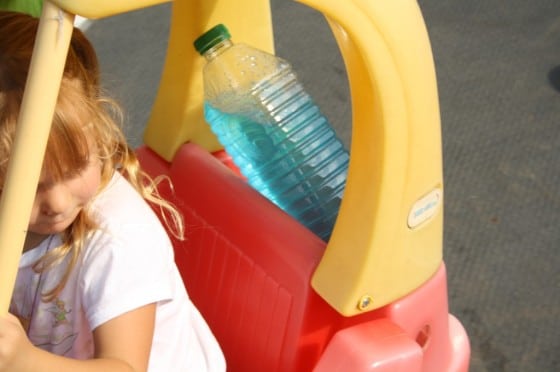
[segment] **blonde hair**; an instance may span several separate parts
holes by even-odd
[[[112,99],[103,95],[99,84],[99,65],[93,47],[82,32],[75,28],[73,33],[53,119],[51,132],[49,136],[43,166],[54,180],[60,180],[80,173],[89,163],[93,148],[101,163],[101,190],[109,182],[115,171],[120,172],[149,203],[159,209],[171,233],[178,239],[183,239],[184,227],[181,215],[172,204],[160,197],[156,187],[161,179],[154,180],[143,172],[119,125],[122,119],[121,109]],[[38,19],[16,12],[0,11],[0,185],[4,183],[8,158],[10,153],[38,24]],[[44,300],[51,301],[64,286],[72,269],[75,265],[87,236],[97,227],[85,208],[62,235],[62,245],[51,250],[36,263],[34,268],[38,271],[46,270],[68,257],[68,268],[57,287],[44,294]]]

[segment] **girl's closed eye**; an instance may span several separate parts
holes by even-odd
[[[62,233],[72,224],[79,214],[90,202],[98,192],[101,184],[101,168],[98,161],[89,161],[84,168],[78,171],[62,173],[56,177],[52,177],[46,172],[41,176],[33,206],[32,213],[29,225],[29,231],[33,233],[45,235],[58,233]]]

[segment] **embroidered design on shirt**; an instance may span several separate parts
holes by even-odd
[[[74,342],[78,335],[74,330],[73,320],[71,316],[72,310],[65,301],[56,296],[50,303],[43,303],[36,313],[38,318],[37,323],[34,323],[32,331],[30,334],[30,339],[34,345],[55,354],[62,355],[68,355],[72,349]]]
[[[68,321],[67,315],[72,311],[66,309],[66,305],[64,301],[60,300],[59,298],[55,298],[53,302],[54,306],[47,309],[47,311],[53,314],[54,319],[53,322],[53,327],[57,327],[64,324],[69,324],[69,319]]]

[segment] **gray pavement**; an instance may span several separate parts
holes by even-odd
[[[557,252],[560,245],[560,48],[560,3],[556,0],[511,1],[483,0],[420,0],[432,44],[438,79],[442,120],[446,203],[445,214],[444,258],[448,267],[450,308],[466,327],[472,346],[471,371],[560,371],[560,260]],[[127,133],[132,143],[138,145],[156,91],[165,52],[170,6],[165,5],[94,22],[87,31],[99,52],[106,86],[121,100],[127,112]],[[344,66],[326,23],[320,14],[297,3],[286,0],[272,0],[277,54],[291,61],[303,81],[344,140],[349,142],[351,113]]]

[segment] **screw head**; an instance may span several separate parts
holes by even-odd
[[[373,298],[369,295],[365,294],[367,295],[362,296],[359,301],[358,304],[358,308],[360,311],[364,311],[372,304],[373,300]]]

